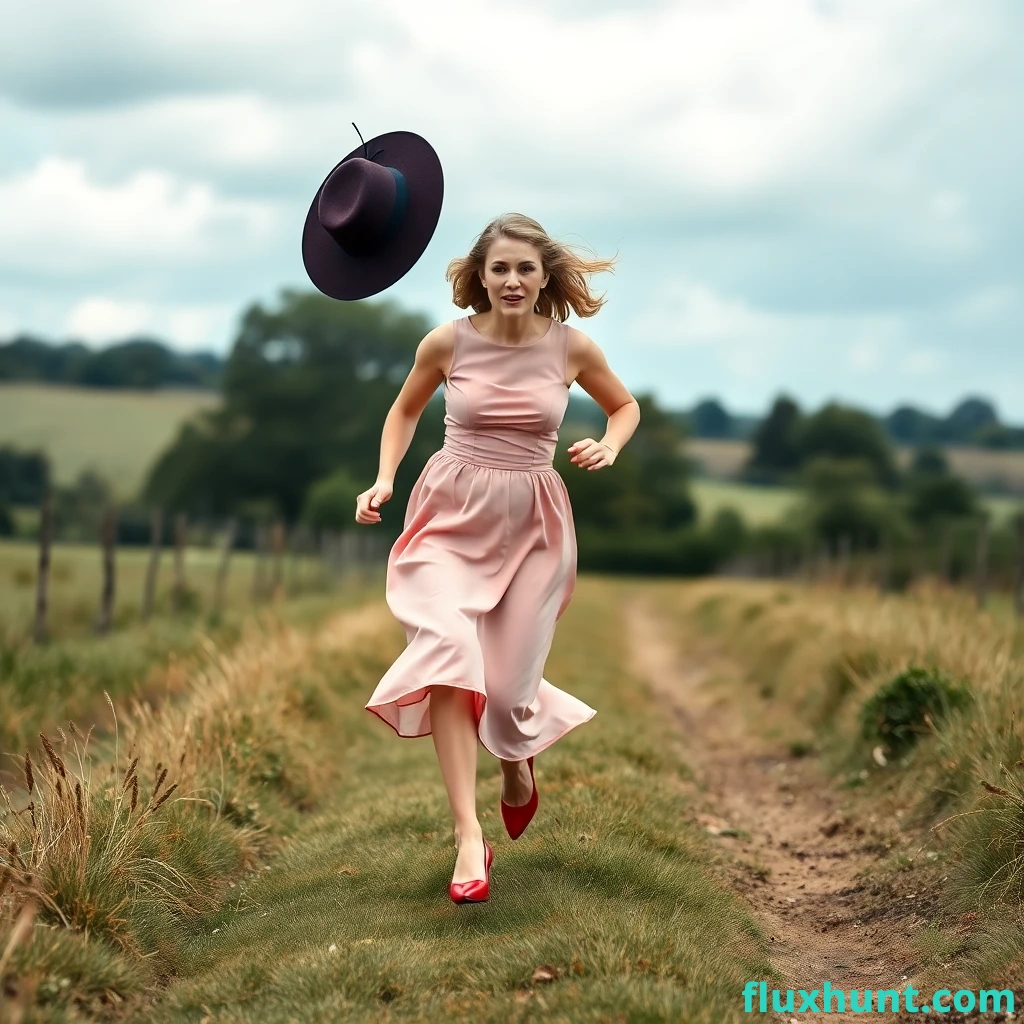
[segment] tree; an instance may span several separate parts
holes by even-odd
[[[424,316],[403,311],[391,301],[340,303],[317,292],[283,291],[278,309],[268,310],[257,304],[246,311],[222,378],[223,405],[183,426],[174,444],[159,458],[144,487],[145,500],[200,513],[229,514],[244,500],[276,500],[287,523],[298,519],[310,485],[343,466],[366,488],[377,476],[382,423],[413,361],[417,345],[430,328]],[[443,425],[443,409],[428,405],[397,477],[417,473],[428,452],[438,448]]]
[[[909,483],[908,514],[913,521],[921,525],[927,525],[942,519],[971,516],[977,512],[977,502],[973,491],[963,479],[951,474],[926,474],[916,474]]]
[[[816,413],[806,418],[796,430],[796,443],[802,465],[818,457],[827,457],[840,460],[861,459],[871,467],[877,482],[886,487],[896,487],[900,478],[890,442],[878,421],[868,413],[834,403],[829,403]]]
[[[961,401],[951,412],[946,420],[951,439],[961,443],[973,441],[976,433],[983,428],[996,427],[1000,426],[997,412],[991,403],[981,398],[969,397]]]
[[[731,416],[716,399],[705,399],[698,403],[691,412],[689,416],[690,425],[693,436],[700,438],[727,438],[732,436],[733,425]]]
[[[8,503],[12,505],[37,505],[41,502],[51,476],[51,471],[48,459],[42,452],[22,452],[10,446],[1,446],[0,451],[0,503]]]
[[[302,518],[308,525],[317,530],[343,530],[355,527],[356,498],[366,487],[345,469],[340,469],[313,484],[308,491]]]
[[[885,419],[884,424],[891,438],[900,444],[916,445],[934,443],[942,439],[943,425],[938,418],[910,406],[900,406]]]
[[[554,463],[564,479],[573,509],[574,520],[579,527],[589,526],[610,531],[670,530],[692,524],[696,518],[696,507],[689,492],[689,462],[684,453],[684,437],[673,423],[669,414],[658,407],[653,395],[636,396],[641,412],[640,422],[630,441],[618,455],[612,467],[596,471],[584,470],[570,461],[562,445],[556,452]]]
[[[802,515],[813,535],[836,548],[844,537],[865,547],[878,547],[885,531],[896,528],[905,534],[906,526],[892,502],[879,487],[875,465],[863,458],[843,459],[819,455],[808,462],[801,473],[805,494]]]
[[[933,446],[924,446],[917,449],[914,454],[909,470],[910,474],[921,475],[936,475],[941,476],[949,473],[949,465],[945,455],[940,448]]]
[[[752,440],[753,451],[747,465],[747,476],[772,479],[794,471],[799,467],[801,459],[797,435],[802,416],[798,405],[786,395],[780,395],[775,401],[767,417],[763,420],[754,433]]]

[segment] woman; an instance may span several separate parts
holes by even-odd
[[[391,497],[395,471],[407,450],[423,407],[444,380],[446,406],[444,446],[429,458],[410,495],[403,531],[389,555],[386,590],[389,607],[407,631],[407,647],[380,681],[366,706],[404,737],[432,735],[452,811],[457,857],[448,895],[457,903],[486,900],[493,854],[477,819],[475,790],[478,742],[500,760],[503,781],[500,811],[511,838],[520,836],[539,804],[533,769],[534,756],[597,712],[541,677],[557,621],[569,603],[576,581],[576,544],[568,490],[551,463],[571,384],[575,379],[602,407],[610,419],[602,440],[580,440],[568,448],[576,467],[590,471],[611,466],[639,423],[639,407],[590,338],[565,324],[570,306],[579,317],[593,316],[605,301],[592,296],[584,275],[612,269],[614,260],[585,260],[548,236],[536,220],[510,213],[489,223],[467,256],[450,262],[447,273],[456,306],[477,313],[436,327],[419,343],[414,365],[384,423],[378,480],[357,498],[357,523],[380,523],[379,507]]]

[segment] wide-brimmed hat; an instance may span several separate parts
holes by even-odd
[[[443,195],[443,174],[437,154],[427,140],[409,131],[394,131],[362,143],[335,166],[318,189],[305,219],[302,238],[302,260],[312,283],[322,292],[335,299],[356,300],[382,291],[403,277],[415,264],[428,244],[438,223]]]

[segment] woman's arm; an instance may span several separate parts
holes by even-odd
[[[445,323],[434,329],[425,336],[417,347],[414,364],[386,417],[382,432],[379,467],[377,482],[393,484],[395,474],[413,439],[418,421],[425,407],[444,378],[440,367],[444,353],[451,350],[451,323]]]
[[[600,441],[594,443],[590,437],[577,442],[568,449],[574,462],[582,468],[596,468],[614,462],[614,458],[635,432],[640,420],[640,407],[633,396],[610,368],[602,351],[588,336],[573,327],[575,358],[580,368],[575,380],[601,407],[608,417],[607,429]],[[612,451],[611,460],[596,446],[601,446]]]

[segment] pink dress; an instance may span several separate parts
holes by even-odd
[[[473,690],[478,738],[485,749],[503,760],[522,760],[547,748],[571,729],[592,718],[597,711],[542,677],[557,622],[569,603],[576,583],[576,539],[568,491],[552,461],[568,399],[566,376],[569,328],[554,319],[542,339],[520,346],[505,345],[485,338],[466,317],[456,320],[452,365],[445,386],[445,433],[443,447],[431,455],[412,490],[402,532],[389,553],[385,597],[394,616],[404,626],[408,644],[379,682],[366,706],[405,738],[430,734],[430,685],[445,684]]]

